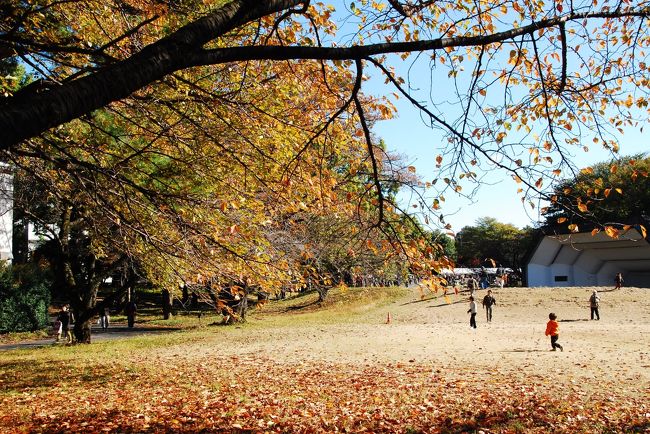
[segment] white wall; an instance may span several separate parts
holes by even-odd
[[[550,268],[546,266],[542,265],[529,263],[527,270],[527,285],[530,287],[549,286],[550,276]]]
[[[12,244],[13,222],[13,178],[11,173],[5,173],[9,169],[5,166],[0,166],[0,259],[10,261],[12,257]]]

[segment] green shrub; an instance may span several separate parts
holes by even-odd
[[[15,267],[0,266],[0,333],[28,331],[34,331],[48,326],[49,321],[48,310],[50,299],[49,283],[44,272],[37,266],[29,264]]]

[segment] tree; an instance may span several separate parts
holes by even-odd
[[[442,147],[439,163],[449,165],[446,184],[457,190],[463,178],[476,179],[476,167],[489,163],[510,171],[532,192],[539,192],[546,178],[571,165],[567,146],[580,144],[583,131],[596,131],[592,140],[617,152],[618,146],[609,134],[608,123],[617,128],[635,121],[635,113],[646,119],[648,26],[642,25],[650,14],[647,2],[603,3],[594,7],[591,1],[569,3],[514,1],[508,4],[496,2],[480,5],[462,0],[443,4],[429,1],[353,2],[348,18],[355,21],[343,30],[350,35],[354,23],[359,29],[346,41],[338,41],[334,19],[345,12],[299,0],[283,0],[214,2],[200,7],[189,0],[165,6],[146,2],[104,2],[98,8],[91,2],[22,2],[14,0],[4,4],[0,45],[3,58],[19,58],[38,72],[42,81],[7,99],[0,110],[0,129],[4,131],[0,146],[5,149],[56,126],[133,95],[155,83],[167,80],[179,71],[206,65],[248,65],[241,74],[257,69],[260,61],[316,60],[315,65],[353,66],[361,76],[365,64],[377,67],[403,96],[421,109],[425,120],[449,133],[449,147]],[[414,100],[388,66],[385,55],[396,52],[406,58],[411,52],[428,52],[433,71],[455,82],[460,109],[447,110],[441,100],[428,107]],[[359,87],[341,89],[341,101],[353,101]],[[526,137],[534,132],[539,137],[527,145]]]
[[[575,232],[588,230],[594,233],[604,231],[611,236],[617,236],[620,231],[635,225],[645,234],[646,228],[650,221],[650,158],[640,155],[633,156],[599,163],[584,169],[575,178],[563,180],[555,186],[551,204],[545,210],[545,225],[550,228]]]
[[[0,333],[23,331],[34,331],[47,326],[49,322],[48,311],[50,297],[47,278],[47,270],[42,270],[40,264],[30,265],[24,265],[8,267],[2,263],[0,267]]]
[[[447,191],[464,192],[481,181],[480,171],[501,167],[522,183],[522,195],[544,194],[543,185],[572,167],[569,149],[588,138],[617,152],[611,130],[646,119],[648,26],[643,25],[650,14],[647,2],[608,4],[514,1],[510,3],[438,2],[360,2],[343,11],[324,5],[295,0],[179,1],[167,5],[144,1],[70,2],[9,0],[0,7],[0,60],[24,63],[36,79],[19,90],[3,88],[7,95],[0,104],[0,145],[6,160],[33,172],[64,205],[81,211],[92,230],[91,255],[108,255],[109,246],[132,257],[146,257],[146,274],[167,285],[194,277],[255,278],[276,289],[291,276],[291,266],[265,237],[276,218],[305,207],[351,211],[342,204],[340,192],[362,200],[366,228],[376,229],[419,270],[441,268],[433,248],[403,235],[399,205],[389,193],[395,184],[372,131],[373,122],[393,115],[391,102],[363,95],[364,74],[372,70],[383,74],[396,93],[418,107],[427,123],[446,132],[448,140],[433,149],[440,173],[420,186],[434,193],[431,201],[423,195],[419,209],[439,213]],[[449,80],[455,96],[424,103],[392,68],[390,53],[406,59],[414,52],[426,52],[426,56],[436,80]],[[339,188],[347,172],[364,171],[368,181],[356,189]],[[347,24],[338,30],[335,21],[347,12]]]
[[[530,248],[534,239],[532,228],[526,228],[521,230],[510,224],[499,223],[496,219],[488,217],[478,218],[475,226],[466,226],[456,235],[456,244],[460,263],[472,267],[507,267],[518,269],[523,267],[523,259]]]
[[[308,64],[298,65],[274,65],[254,73],[275,77],[254,89],[235,81],[228,105],[205,109],[205,99],[183,100],[182,112],[170,102],[182,99],[186,88],[155,88],[150,96],[161,104],[143,113],[139,103],[118,110],[98,111],[83,121],[71,123],[44,140],[32,140],[6,155],[11,164],[28,174],[34,186],[25,190],[24,208],[49,241],[43,249],[55,273],[58,288],[69,298],[78,321],[75,333],[79,342],[90,342],[90,320],[102,306],[96,306],[98,286],[104,278],[125,267],[129,277],[113,296],[125,291],[135,269],[158,287],[175,288],[183,282],[227,287],[237,295],[216,290],[205,295],[216,309],[220,304],[219,295],[246,300],[250,287],[275,292],[294,277],[301,265],[300,256],[292,256],[286,242],[275,235],[290,215],[340,215],[342,221],[360,221],[354,216],[369,215],[375,209],[374,174],[379,174],[381,183],[397,179],[397,170],[383,171],[385,156],[378,147],[372,161],[358,150],[355,116],[320,123],[320,111],[305,116],[305,107],[318,104],[321,110],[335,110],[338,101],[327,92],[340,82],[334,72],[325,84]],[[269,93],[287,92],[293,96],[293,110],[269,98]],[[189,74],[196,92],[211,84]],[[358,223],[357,246],[368,236]],[[416,255],[411,246],[400,249],[414,259]],[[318,267],[317,274],[323,278],[327,267]],[[207,126],[197,121],[200,117],[212,120]],[[316,77],[307,87],[304,76]],[[245,307],[242,303],[238,317],[244,318]],[[399,227],[391,235],[399,242]],[[326,127],[326,135],[312,133]],[[381,244],[390,244],[384,232]],[[385,210],[384,221],[393,214]]]

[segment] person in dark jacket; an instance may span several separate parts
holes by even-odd
[[[125,308],[125,312],[127,316],[128,327],[133,329],[134,325],[135,318],[137,311],[137,307],[134,301],[130,300],[127,304]]]
[[[620,289],[622,286],[624,280],[623,279],[622,273],[617,273],[615,277],[615,288],[613,289]]]
[[[60,341],[63,333],[65,336],[67,343],[73,343],[73,337],[70,328],[71,325],[74,321],[74,317],[72,313],[69,309],[69,305],[65,305],[61,307],[61,312],[58,314],[57,319],[61,324],[57,338],[57,341]]]
[[[488,291],[484,298],[483,299],[482,304],[486,311],[487,322],[491,322],[492,316],[492,306],[496,304],[496,300],[495,299],[492,295],[492,291],[488,289]]]
[[[595,320],[593,319],[600,320],[599,309],[600,298],[596,290],[593,290],[589,300],[591,312],[591,320]]]

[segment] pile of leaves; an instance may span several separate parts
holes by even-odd
[[[179,350],[178,354],[162,356],[152,353],[129,360],[79,361],[55,363],[28,361],[17,357],[0,365],[1,432],[337,432],[484,432],[646,432],[650,427],[650,409],[642,391],[627,390],[603,380],[568,386],[552,374],[513,377],[497,368],[480,372],[456,366],[437,367],[427,363],[411,362],[386,364],[370,363],[359,365],[296,361],[292,363],[249,357],[194,357]]]

